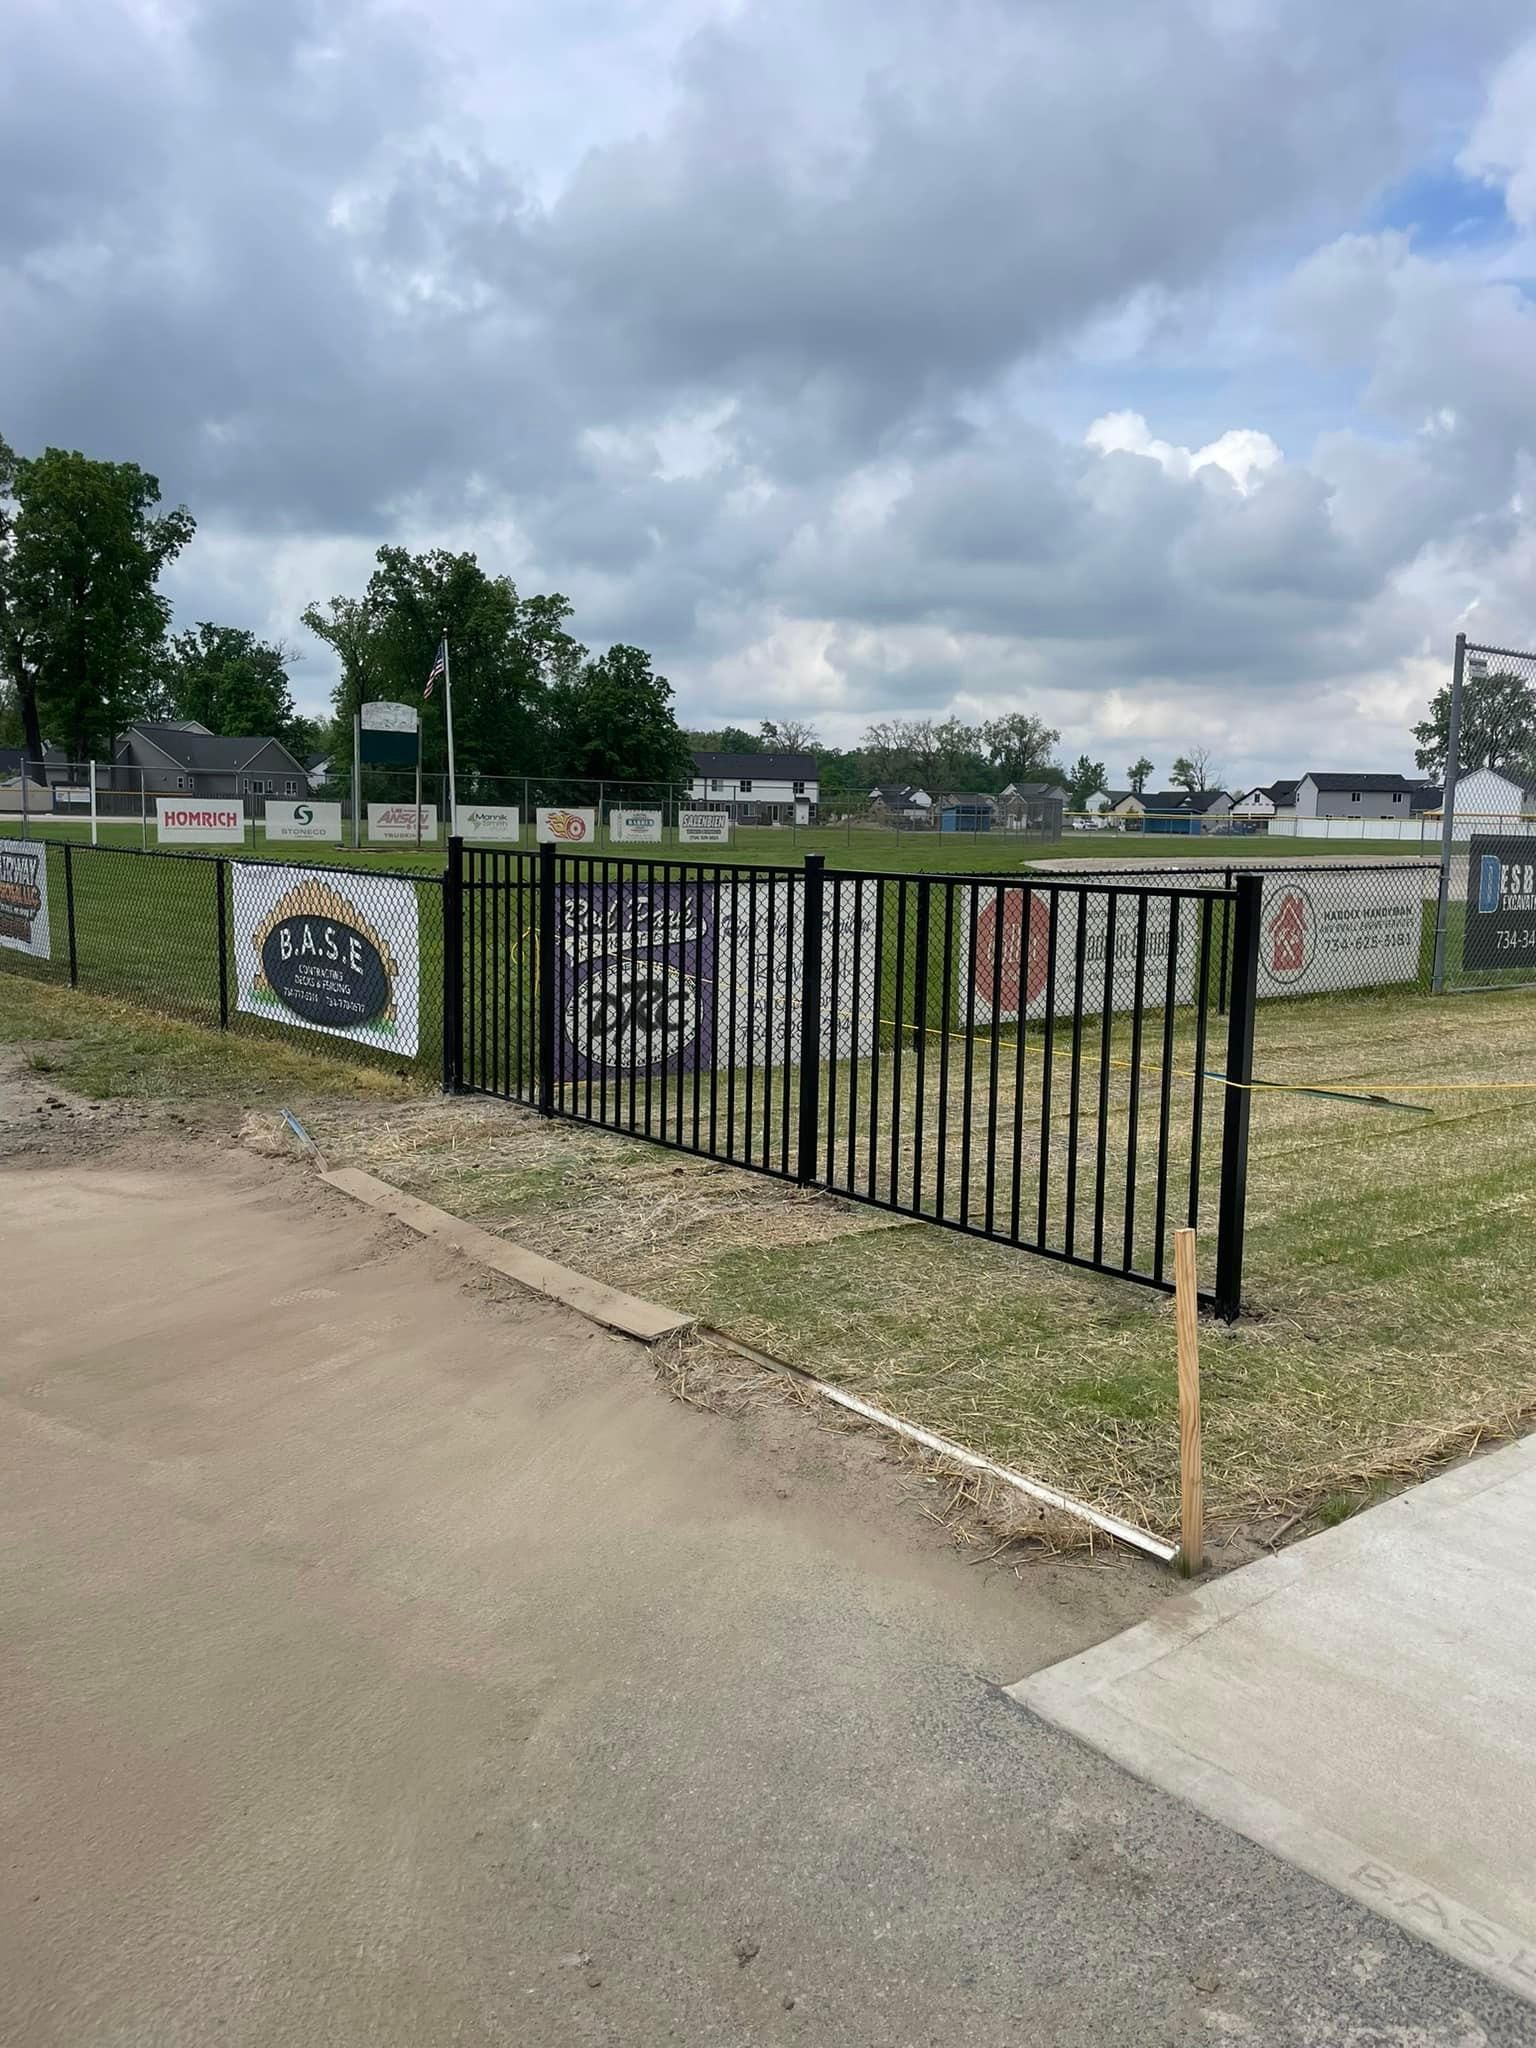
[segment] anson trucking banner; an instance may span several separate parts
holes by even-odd
[[[418,831],[418,807],[413,803],[371,803],[367,804],[367,837],[370,842],[415,844],[419,837],[422,843],[435,843],[438,829],[438,817],[436,805],[420,805]]]
[[[408,881],[366,873],[323,872],[266,862],[231,863],[232,914],[239,1011],[413,1057],[419,1046],[419,932],[416,888]]]
[[[800,987],[805,883],[786,880],[693,885],[638,882],[560,886],[558,901],[559,971],[557,1002],[560,1074],[566,1080],[793,1063],[799,1059]],[[820,1055],[841,1058],[871,1048],[877,1006],[866,999],[854,1024],[854,937],[860,891],[826,887]],[[871,958],[875,891],[870,890],[864,915],[863,958]]]
[[[0,839],[0,946],[45,959],[51,956],[48,904],[47,854],[45,842]]]

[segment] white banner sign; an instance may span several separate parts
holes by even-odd
[[[594,844],[596,833],[596,811],[591,808],[539,807],[536,811],[536,833],[538,844],[549,843],[588,846]]]
[[[662,835],[663,812],[659,809],[641,808],[637,809],[611,809],[608,814],[608,828],[611,841],[618,843],[660,843]]]
[[[175,797],[156,797],[158,837],[162,843],[243,843],[245,836],[245,817],[242,803],[236,800]]]
[[[41,958],[51,958],[48,900],[47,851],[44,842],[0,839],[0,946]]]
[[[419,1047],[419,940],[417,892],[409,881],[366,873],[322,872],[268,862],[236,862],[231,865],[233,929],[239,1011],[414,1057]]]
[[[283,802],[268,799],[265,806],[265,830],[268,841],[327,843],[340,844],[342,840],[342,805],[337,801],[317,802],[313,801]]]
[[[413,803],[369,803],[367,807],[367,836],[370,842],[403,842],[416,843],[418,836],[423,843],[435,843],[438,828],[437,811],[435,805],[421,805],[420,810],[420,823],[418,835],[418,809]]]
[[[1138,939],[1138,898],[1067,888],[1052,892],[1022,888],[980,887],[976,893],[974,972],[972,967],[970,913],[962,895],[956,905],[959,969],[957,1030],[972,1016],[977,1024],[1072,1013],[1077,1005],[1076,967],[1080,906],[1084,905],[1082,1013],[1101,1014],[1107,994],[1111,1010],[1128,1009],[1136,1005],[1138,948],[1142,959],[1141,1002],[1160,1009],[1166,993],[1169,951],[1174,928],[1172,897],[1148,896],[1144,938]],[[1199,966],[1199,904],[1186,898],[1180,906],[1174,974],[1174,1001],[1193,1001]],[[1053,892],[1057,900],[1053,971],[1051,926]],[[1111,900],[1115,902],[1111,955]]]
[[[374,701],[361,705],[361,726],[364,731],[384,731],[414,734],[419,731],[419,714],[416,706],[396,702]]]
[[[1425,893],[1425,870],[1350,872],[1337,868],[1303,876],[1292,873],[1264,877],[1260,923],[1258,996],[1281,997],[1418,980]]]
[[[703,844],[729,844],[731,837],[731,818],[727,811],[682,811],[679,815],[679,838],[682,843]]]
[[[454,812],[454,834],[467,841],[494,842],[516,842],[520,835],[520,810],[517,806],[460,805]]]

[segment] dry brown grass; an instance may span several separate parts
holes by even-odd
[[[1207,1492],[1213,1517],[1232,1526],[1344,1506],[1536,1416],[1536,1315],[1529,1248],[1536,1199],[1536,1089],[1477,1085],[1536,1079],[1536,1004],[1516,995],[1432,1001],[1415,996],[1265,1007],[1260,1017],[1259,1071],[1270,1079],[1387,1093],[1420,1107],[1384,1109],[1266,1089],[1255,1097],[1250,1195],[1249,1317],[1204,1335]],[[317,1118],[323,1149],[584,1270],[656,1298],[1007,1464],[1167,1534],[1176,1521],[1173,1330],[1163,1297],[751,1174],[484,1100],[432,1100]],[[1210,1086],[1207,1121],[1218,1122],[1220,1084]],[[1117,1072],[1109,1113],[1124,1103]]]

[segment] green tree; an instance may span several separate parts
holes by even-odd
[[[1192,793],[1203,792],[1212,787],[1212,757],[1208,749],[1196,746],[1188,754],[1177,757],[1170,772],[1170,787],[1185,789]]]
[[[704,751],[749,754],[758,754],[767,751],[764,739],[732,725],[713,730],[687,730],[684,735],[689,747]]]
[[[1107,769],[1103,763],[1093,761],[1085,754],[1080,754],[1070,774],[1068,783],[1070,806],[1073,810],[1082,810],[1091,796],[1107,788]]]
[[[170,639],[162,672],[166,702],[173,718],[196,720],[221,735],[261,735],[303,745],[315,729],[313,721],[298,718],[287,676],[289,658],[281,647],[262,641],[249,630],[202,622]]]
[[[48,448],[39,457],[20,457],[0,439],[0,668],[15,694],[28,755],[41,757],[45,720],[50,734],[74,758],[108,754],[123,723],[153,697],[170,605],[156,586],[161,571],[191,539],[196,524],[184,506],[160,514],[159,481],[135,464],[97,461],[77,451]]]
[[[1147,781],[1154,771],[1154,764],[1143,754],[1126,770],[1127,778],[1131,788],[1139,797],[1143,792]]]
[[[1000,786],[1029,780],[1066,779],[1056,764],[1055,751],[1061,735],[1034,715],[1015,713],[986,723],[981,729],[982,739]]]
[[[509,577],[487,575],[473,554],[434,550],[415,556],[399,546],[385,546],[362,598],[342,596],[305,608],[303,623],[336,651],[342,667],[334,695],[336,715],[333,763],[344,765],[355,711],[362,702],[385,699],[410,703],[421,709],[423,766],[434,773],[446,764],[445,692],[440,686],[427,701],[422,696],[440,639],[448,638],[457,766],[464,776],[542,772],[550,758],[549,691],[578,671],[585,652],[565,628],[572,608],[558,593],[522,598]]]
[[[659,784],[688,784],[694,773],[690,749],[672,711],[672,688],[666,677],[654,674],[648,654],[636,647],[616,643],[605,655],[584,661],[578,670],[552,685],[549,706],[553,744],[549,768],[558,775],[586,780]]]
[[[1507,670],[1496,669],[1486,673],[1470,673],[1464,678],[1459,743],[1459,773],[1484,766],[1512,770],[1523,780],[1536,768],[1536,688],[1529,680]],[[1446,684],[1431,699],[1428,718],[1413,728],[1413,736],[1419,743],[1415,757],[1418,767],[1442,782],[1446,772],[1449,739],[1450,687]]]

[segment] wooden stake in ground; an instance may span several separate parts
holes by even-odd
[[[1198,1322],[1197,1231],[1182,1227],[1174,1232],[1174,1262],[1178,1365],[1178,1398],[1181,1496],[1181,1535],[1180,1568],[1187,1574],[1199,1573],[1203,1564],[1203,1486]]]

